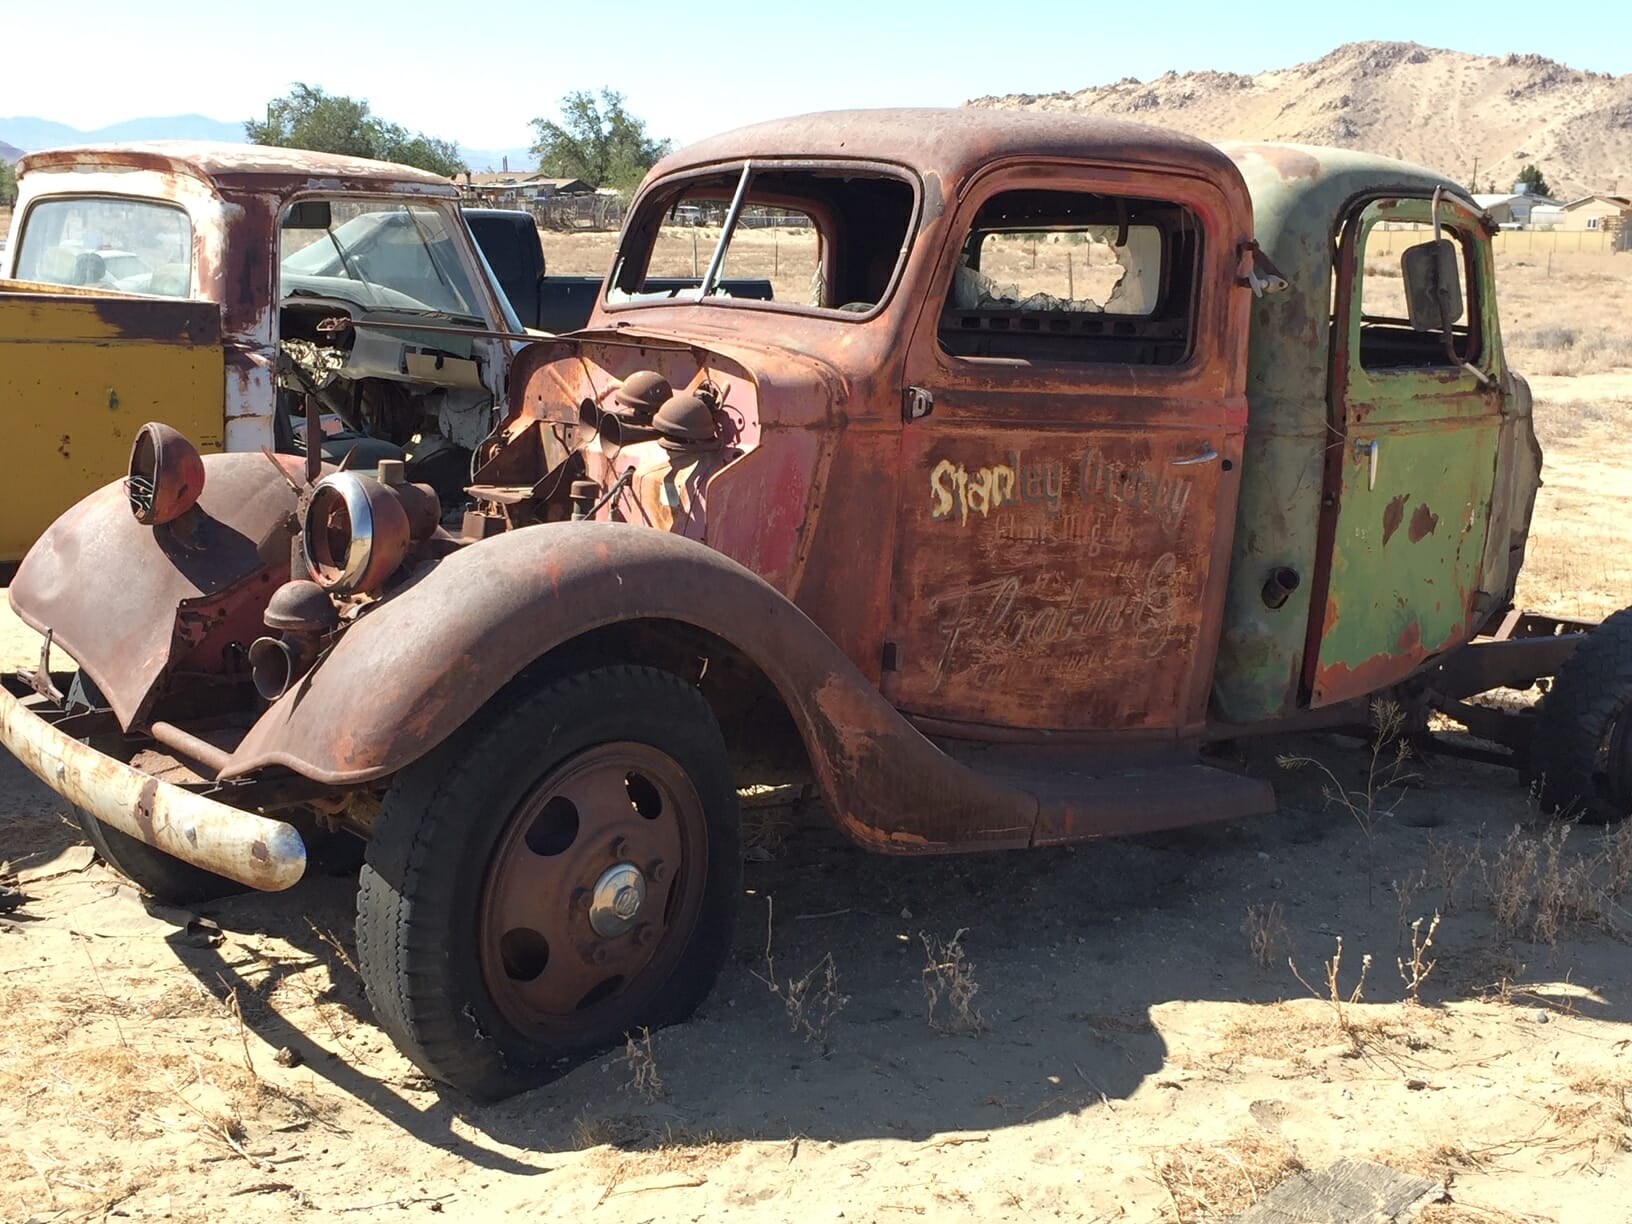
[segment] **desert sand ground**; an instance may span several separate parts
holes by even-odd
[[[1424,1221],[1632,1221],[1632,831],[1559,827],[1537,815],[1510,771],[1438,756],[1412,760],[1363,822],[1330,793],[1364,788],[1373,758],[1356,740],[1309,736],[1241,748],[1239,763],[1274,779],[1279,816],[1056,851],[920,862],[872,858],[844,844],[799,807],[750,811],[745,893],[733,959],[696,1020],[584,1065],[553,1085],[490,1107],[437,1091],[374,1026],[351,960],[352,879],[313,877],[286,895],[235,898],[189,913],[154,904],[91,857],[63,803],[0,756],[0,870],[30,898],[0,929],[0,1220],[524,1218],[638,1221],[750,1220],[1193,1221],[1227,1219],[1295,1170],[1361,1156],[1443,1180],[1448,1197]],[[1501,268],[1508,349],[1533,378],[1547,465],[1521,601],[1556,612],[1601,615],[1632,600],[1626,507],[1632,484],[1632,361],[1609,359],[1631,335],[1632,258]],[[9,617],[0,622],[0,666],[30,663],[35,638]],[[551,268],[575,271],[557,238]],[[1280,769],[1278,753],[1315,763]]]

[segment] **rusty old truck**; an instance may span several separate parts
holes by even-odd
[[[405,460],[411,476],[457,497],[468,479],[470,453],[490,431],[503,397],[518,324],[460,213],[457,189],[447,179],[410,167],[298,150],[190,142],[157,142],[48,150],[24,156],[10,238],[0,256],[0,396],[8,406],[12,467],[0,496],[0,569],[9,568],[60,511],[121,472],[140,423],[160,414],[202,450],[302,452],[307,396],[321,404],[322,453],[333,462],[356,449],[356,464],[391,457]]]
[[[531,344],[515,360],[504,419],[478,446],[458,517],[389,458],[370,476],[293,455],[208,454],[158,423],[136,438],[128,473],[56,520],[22,562],[9,600],[44,638],[40,666],[9,678],[0,715],[4,743],[72,804],[105,859],[155,895],[193,902],[237,887],[284,889],[301,877],[314,834],[366,840],[357,912],[358,961],[380,1024],[431,1077],[484,1098],[521,1090],[632,1028],[680,1021],[704,998],[725,957],[740,889],[738,788],[765,779],[809,777],[837,828],[867,850],[899,855],[1036,847],[1271,811],[1272,787],[1209,759],[1209,743],[1283,728],[1364,727],[1374,697],[1461,720],[1491,754],[1541,777],[1553,802],[1610,816],[1627,810],[1632,643],[1624,613],[1596,626],[1532,617],[1512,604],[1541,466],[1526,383],[1504,362],[1488,221],[1461,187],[1427,170],[1353,152],[1263,144],[1221,148],[1150,127],[1081,117],[958,110],[828,113],[749,127],[668,156],[640,188],[588,330]],[[725,224],[697,288],[653,290],[647,285],[688,205],[724,209]],[[777,278],[771,301],[719,293],[726,270]],[[1540,707],[1478,698],[1553,678]],[[770,238],[748,216],[800,217]]]

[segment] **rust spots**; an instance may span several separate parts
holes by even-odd
[[[1383,544],[1386,546],[1403,521],[1405,503],[1408,499],[1409,494],[1400,494],[1389,501],[1384,511],[1383,518]]]
[[[71,439],[70,435],[65,434],[60,436],[57,448],[58,453],[65,459],[70,458]]]
[[[154,805],[158,784],[156,779],[149,777],[143,783],[133,813],[133,817],[145,835],[143,840],[153,845],[156,841],[154,817]]]
[[[1420,622],[1413,620],[1402,628],[1397,639],[1398,648],[1401,652],[1415,657],[1419,655],[1421,644],[1421,629]]]
[[[1318,158],[1304,151],[1284,145],[1264,144],[1252,146],[1253,150],[1275,169],[1283,180],[1314,177],[1320,171],[1320,162]]]
[[[1420,542],[1423,538],[1434,532],[1439,521],[1439,516],[1433,513],[1424,501],[1413,513],[1408,533],[1409,538],[1412,543]]]

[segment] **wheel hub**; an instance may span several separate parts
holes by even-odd
[[[490,861],[479,919],[481,968],[495,1006],[517,1028],[542,1040],[581,1040],[586,1033],[618,1032],[635,1022],[650,981],[662,980],[679,958],[702,903],[708,861],[704,812],[685,771],[670,757],[647,744],[614,742],[583,750],[547,774],[517,808]]]
[[[604,938],[617,938],[630,930],[646,899],[646,881],[641,871],[633,863],[621,862],[603,872],[593,887],[589,912],[589,921],[594,931]]]

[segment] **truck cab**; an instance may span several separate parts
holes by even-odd
[[[8,349],[7,394],[33,424],[24,467],[32,476],[7,496],[5,546],[13,561],[46,523],[78,495],[120,474],[137,426],[160,411],[205,450],[299,452],[304,446],[306,398],[317,400],[325,451],[334,462],[353,449],[369,467],[381,457],[407,458],[456,496],[472,449],[487,434],[505,392],[512,342],[497,334],[521,331],[469,236],[451,182],[409,167],[296,150],[223,144],[159,142],[50,150],[28,155],[19,163],[19,197],[0,265],[0,341]]]

